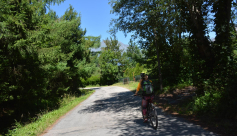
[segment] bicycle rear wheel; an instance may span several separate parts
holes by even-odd
[[[143,118],[144,121],[145,117],[143,114],[143,107],[141,105],[141,111]]]
[[[152,125],[154,129],[157,129],[158,125],[158,120],[157,113],[155,109],[155,106],[154,105],[150,103],[149,106],[149,118]]]

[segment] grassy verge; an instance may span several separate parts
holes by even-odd
[[[126,88],[130,90],[135,90],[137,88],[138,82],[130,81],[129,84],[123,84],[123,82],[116,83],[112,85],[109,86],[118,86]],[[95,85],[89,85],[83,88],[97,87],[105,87],[109,85],[106,85],[100,86],[99,84]]]
[[[109,85],[105,85],[101,86],[98,84],[96,85],[89,85],[84,88],[96,87],[104,87]]]
[[[34,119],[33,120],[31,123],[23,125],[19,122],[16,122],[15,127],[15,129],[8,131],[10,132],[6,135],[13,136],[27,136],[40,135],[45,129],[49,127],[58,119],[72,109],[77,105],[89,97],[94,91],[95,90],[87,90],[83,96],[77,97],[74,95],[66,95],[66,93],[60,103],[60,108],[56,110],[50,111],[51,112],[46,111],[38,115],[38,117]]]
[[[130,81],[129,84],[123,84],[123,82],[116,83],[111,86],[118,86],[126,88],[132,91],[134,91],[137,87],[139,82]]]

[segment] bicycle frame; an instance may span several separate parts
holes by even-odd
[[[157,114],[155,108],[155,107],[152,100],[148,100],[147,111],[147,117],[150,121],[154,129],[157,129],[158,125],[158,119]],[[136,95],[142,98],[143,100],[143,96],[141,95]],[[143,120],[144,118],[143,112],[142,111]],[[152,119],[153,119],[154,117],[155,121],[154,123]],[[141,112],[142,110],[142,105],[141,107]],[[153,113],[150,113],[151,112]]]

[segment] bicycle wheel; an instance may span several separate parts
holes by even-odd
[[[145,117],[143,114],[143,107],[141,105],[141,111],[143,118],[144,121]]]
[[[158,120],[157,113],[155,109],[155,106],[154,105],[150,103],[149,106],[149,118],[152,125],[154,129],[157,129],[158,125]]]

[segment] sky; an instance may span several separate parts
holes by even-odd
[[[108,4],[109,0],[67,0],[58,5],[56,4],[49,7],[53,10],[54,10],[59,17],[62,16],[69,7],[70,3],[73,7],[75,11],[76,10],[81,16],[81,28],[84,29],[86,28],[87,31],[86,36],[101,36],[101,42],[107,38],[109,38],[112,36],[106,31],[108,31],[110,27],[109,25],[111,21],[112,18],[117,18],[119,17],[113,14],[110,14],[110,10],[112,10],[112,7]],[[125,37],[124,33],[120,31],[116,34],[116,36],[118,41],[122,42],[124,44],[128,45],[129,41],[131,37],[131,33],[127,34],[127,37]],[[215,32],[212,32],[208,34],[212,40],[215,36]]]
[[[66,0],[59,5],[55,4],[54,6],[52,5],[51,4],[50,9],[54,10],[59,17],[62,16],[69,7],[70,3],[73,6],[74,10],[81,14],[81,28],[84,29],[86,28],[87,32],[86,31],[86,36],[101,36],[101,41],[111,37],[111,35],[106,31],[108,31],[110,27],[109,25],[112,18],[118,18],[118,16],[113,15],[115,14],[110,14],[110,10],[112,10],[111,6],[108,4],[109,0]],[[120,31],[116,34],[117,40],[123,43],[124,44],[128,44],[131,37],[131,34],[127,34],[127,37],[125,37],[124,33]]]

